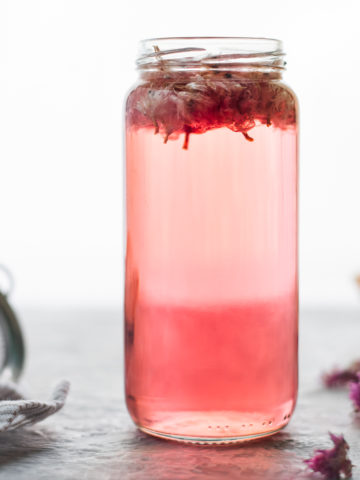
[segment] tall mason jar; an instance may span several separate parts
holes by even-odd
[[[298,281],[297,276],[297,100],[291,89],[282,82],[284,67],[282,44],[279,40],[258,38],[159,38],[143,41],[137,62],[140,78],[128,96],[126,110],[126,179],[127,229],[125,319],[126,401],[131,416],[140,429],[150,434],[170,439],[201,443],[230,443],[275,433],[288,423],[295,405],[297,390]]]

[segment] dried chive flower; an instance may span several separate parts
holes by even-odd
[[[354,406],[355,413],[360,411],[360,373],[358,373],[357,376],[357,380],[355,381],[350,382],[349,387],[349,396]]]
[[[322,377],[323,384],[328,388],[335,388],[342,387],[346,385],[350,382],[358,382],[358,377],[357,373],[360,372],[360,360],[356,360],[345,369],[340,369],[336,368],[329,372],[324,374]]]
[[[331,439],[335,447],[325,450],[316,450],[313,457],[304,461],[314,472],[318,472],[324,475],[327,480],[338,480],[344,478],[346,479],[351,478],[352,470],[353,465],[348,457],[349,446],[342,435],[337,436],[331,433],[329,433]]]

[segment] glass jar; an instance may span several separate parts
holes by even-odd
[[[295,95],[281,80],[284,67],[282,46],[279,40],[256,38],[163,38],[143,41],[141,54],[137,62],[141,79],[128,96],[126,110],[126,168],[127,236],[125,304],[126,401],[131,417],[142,431],[165,438],[200,443],[230,443],[273,434],[287,424],[294,409],[297,391],[298,280],[297,275],[297,101]]]

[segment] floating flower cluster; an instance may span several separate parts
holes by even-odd
[[[296,121],[296,107],[294,95],[288,88],[279,82],[265,81],[264,73],[261,79],[245,77],[239,72],[208,71],[210,72],[159,72],[145,76],[143,82],[130,93],[127,103],[127,121],[129,126],[153,128],[155,133],[161,133],[165,143],[170,139],[176,139],[181,132],[185,134],[184,149],[188,146],[189,134],[194,133],[202,133],[215,128],[226,127],[235,132],[241,132],[247,140],[252,141],[254,139],[247,133],[258,124],[266,125],[284,129],[294,125]]]
[[[316,450],[313,457],[304,461],[314,472],[318,472],[324,475],[327,480],[338,480],[342,478],[350,478],[352,473],[352,464],[348,456],[349,446],[342,435],[337,436],[331,433],[329,433],[331,439],[335,447],[325,450]]]

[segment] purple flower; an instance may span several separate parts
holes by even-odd
[[[328,388],[335,388],[344,386],[350,382],[359,382],[357,374],[360,370],[360,360],[354,362],[345,369],[335,369],[332,371],[323,375],[322,380],[324,384]]]
[[[342,478],[350,478],[352,471],[352,465],[350,460],[347,456],[347,451],[349,450],[349,446],[342,435],[337,436],[329,432],[330,437],[335,446],[327,450],[316,450],[313,457],[304,461],[314,472],[318,472],[324,475],[327,480],[338,480]],[[344,477],[341,476],[342,473]]]
[[[357,381],[352,381],[349,386],[349,396],[352,401],[354,406],[354,410],[357,412],[360,411],[360,371],[357,375]]]

